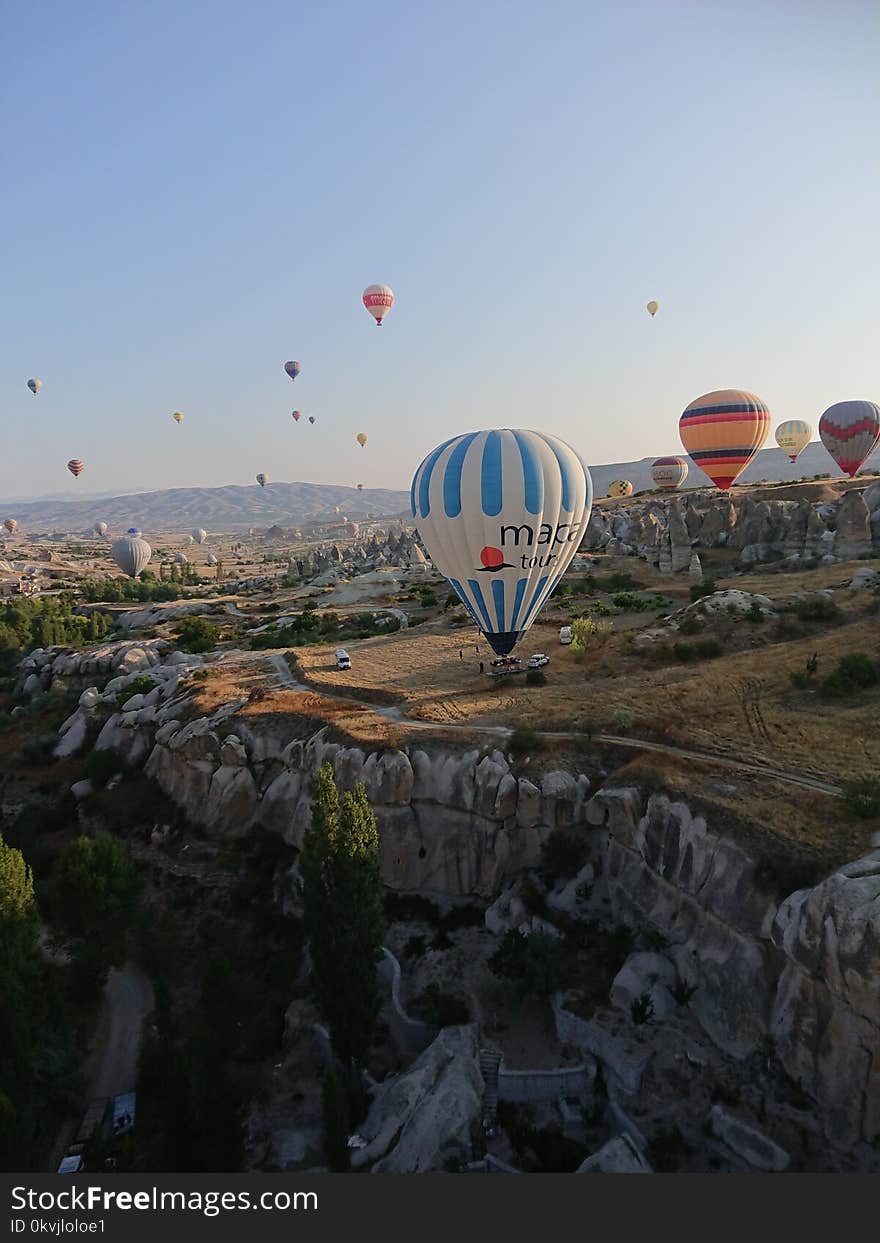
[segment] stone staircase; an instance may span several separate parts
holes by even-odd
[[[498,1073],[502,1055],[495,1049],[488,1047],[481,1047],[479,1057],[480,1070],[485,1084],[483,1099],[483,1108],[482,1119],[484,1131],[494,1129],[497,1115],[498,1095]]]

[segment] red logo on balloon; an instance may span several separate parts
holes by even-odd
[[[481,572],[496,572],[505,568],[512,568],[511,563],[507,563],[504,559],[504,555],[501,549],[493,546],[486,546],[481,550],[480,559],[482,563]]]

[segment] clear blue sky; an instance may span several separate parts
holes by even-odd
[[[442,438],[481,426],[531,426],[563,436],[594,464],[678,450],[677,416],[690,399],[714,387],[744,386],[766,398],[776,419],[817,416],[833,400],[880,395],[877,300],[880,287],[880,7],[875,0],[740,0],[377,2],[37,0],[5,5],[0,19],[4,260],[0,293],[0,496],[247,482],[261,469],[275,478],[406,487],[421,457]],[[359,303],[364,285],[389,282],[398,302],[380,332]],[[71,455],[87,460],[87,472],[75,486],[63,467]],[[305,368],[295,385],[281,371],[290,357]],[[32,374],[45,382],[37,399],[24,386]],[[654,321],[643,308],[650,297],[662,302]],[[292,422],[294,406],[319,420]]]

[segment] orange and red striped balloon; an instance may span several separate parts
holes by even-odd
[[[745,469],[765,442],[770,424],[770,410],[761,398],[747,391],[729,389],[710,392],[691,402],[680,417],[679,430],[682,443],[694,463],[702,469],[719,489],[727,490]]]
[[[85,467],[85,463],[79,459],[71,459],[67,464],[67,468],[74,477],[78,477],[83,471]]]

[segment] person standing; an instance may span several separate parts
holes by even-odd
[[[463,650],[461,647],[459,650],[459,656],[460,660],[463,660]]]
[[[482,675],[484,672],[484,662],[481,660],[479,663],[479,670]]]

